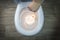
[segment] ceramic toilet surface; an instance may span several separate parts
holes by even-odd
[[[15,23],[16,29],[19,33],[23,35],[30,36],[34,35],[40,32],[43,26],[44,18],[42,7],[40,6],[39,10],[37,12],[33,12],[28,9],[27,6],[28,6],[30,2],[22,2],[24,3],[19,3],[17,6],[17,8],[15,14]]]

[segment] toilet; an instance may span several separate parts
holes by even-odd
[[[15,27],[18,33],[20,33],[22,35],[28,36],[32,36],[37,34],[40,33],[44,23],[44,16],[42,7],[41,5],[36,13],[31,11],[28,11],[30,10],[26,7],[31,3],[29,2],[21,2],[19,3],[18,3],[15,14],[14,23],[15,21]]]

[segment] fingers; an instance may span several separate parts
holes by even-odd
[[[30,3],[30,5],[28,7],[30,10],[35,12],[36,11],[37,11],[40,6],[40,3],[37,3],[33,1],[34,2]]]
[[[32,0],[37,3],[41,3],[42,0]]]

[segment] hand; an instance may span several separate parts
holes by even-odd
[[[39,9],[41,2],[41,0],[33,0],[28,7],[30,10],[35,12]]]
[[[41,3],[42,0],[32,0],[37,3]]]

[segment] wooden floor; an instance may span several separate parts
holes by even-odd
[[[3,40],[1,39],[6,40],[60,40],[60,1],[58,0],[48,0],[44,1],[42,5],[44,13],[45,19],[44,25],[40,33],[34,36],[29,37],[23,36],[16,31],[14,23],[14,18],[16,7],[17,6],[14,2],[13,4],[13,1],[9,0],[11,1],[6,0],[8,1],[1,0],[0,3],[0,39]]]

